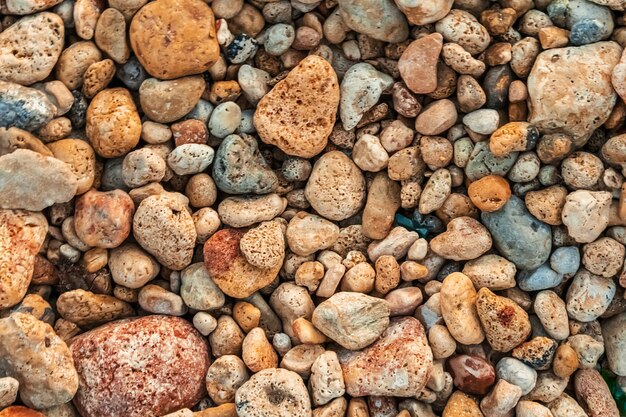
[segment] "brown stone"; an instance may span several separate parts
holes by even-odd
[[[585,410],[590,417],[618,417],[620,414],[608,386],[598,371],[594,369],[585,369],[577,372],[574,383],[575,385],[576,396],[580,404]]]
[[[47,417],[40,412],[21,406],[12,406],[0,411],[0,417]]]
[[[441,34],[437,33],[433,33],[414,41],[408,46],[398,61],[398,69],[403,80],[409,89],[418,94],[424,94],[433,92],[437,87],[437,62],[443,46],[443,38]]]
[[[481,210],[489,212],[496,211],[503,207],[509,199],[511,195],[511,191],[508,181],[499,175],[489,175],[471,183],[468,188],[468,194],[473,204]]]
[[[113,248],[121,245],[129,235],[135,209],[133,201],[127,193],[119,189],[107,192],[92,190],[86,193],[76,201],[74,220],[74,225],[76,233],[80,240],[90,246],[106,248]]]
[[[443,412],[442,417],[484,417],[476,401],[471,397],[460,391],[455,391],[449,398]]]
[[[164,79],[173,79],[188,75],[197,74],[207,71],[218,59],[220,51],[216,36],[214,15],[209,6],[201,0],[157,0],[149,3],[142,8],[134,16],[130,26],[130,44],[137,57],[148,73],[157,78]]]
[[[452,376],[454,385],[462,391],[471,394],[483,395],[487,393],[491,387],[495,382],[495,371],[493,365],[489,362],[481,357],[468,355],[460,355],[450,358],[447,362],[447,368]]]
[[[254,115],[254,124],[259,135],[264,142],[278,147],[287,154],[306,158],[310,158],[318,154],[326,147],[327,141],[335,122],[337,110],[339,103],[339,84],[334,70],[328,61],[316,55],[311,55],[303,60],[259,102]]]
[[[368,196],[362,217],[362,231],[365,236],[372,239],[384,239],[389,233],[393,225],[394,217],[396,212],[400,206],[400,194],[401,188],[399,184],[389,179],[388,175],[384,172],[376,175],[368,191]]]

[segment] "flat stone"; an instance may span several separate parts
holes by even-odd
[[[443,46],[443,36],[436,32],[413,41],[404,51],[398,62],[398,69],[403,80],[409,89],[418,94],[425,94],[433,92],[437,87],[437,62]]]
[[[172,122],[181,118],[193,110],[194,106],[198,103],[207,85],[201,76],[190,76],[188,77],[182,77],[175,80],[164,81],[153,78],[146,79],[139,88],[139,98],[142,109],[149,118],[155,122],[164,123]]]

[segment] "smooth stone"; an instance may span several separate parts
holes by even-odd
[[[218,207],[218,211],[221,221],[225,224],[232,227],[247,227],[259,222],[272,220],[281,214],[287,206],[287,200],[277,194],[273,193],[268,195],[256,196],[228,197],[223,200]]]
[[[362,233],[367,237],[371,239],[383,239],[388,235],[392,228],[396,211],[400,208],[401,203],[400,199],[401,191],[401,186],[396,182],[391,180],[386,173],[378,173],[374,178],[368,190],[367,199],[362,216]]]
[[[210,310],[215,310],[222,307],[225,302],[225,296],[209,275],[203,263],[199,262],[191,265],[181,271],[181,282],[180,295],[187,306],[195,310],[205,311]]]
[[[12,127],[10,128],[0,128],[0,156],[8,154],[18,149],[27,149],[41,154],[45,156],[54,156],[49,146],[53,144],[46,145],[39,139],[32,134],[19,128]]]
[[[418,94],[424,94],[433,92],[437,87],[437,62],[443,46],[443,37],[438,33],[434,33],[415,40],[409,44],[398,61],[398,69],[403,80],[409,89]]]
[[[339,236],[339,227],[335,224],[321,217],[305,212],[298,212],[289,222],[286,233],[287,242],[291,251],[300,256],[306,256],[311,255],[320,250],[328,248],[336,241]]]
[[[150,2],[140,9],[134,16],[130,25],[129,36],[130,44],[137,57],[147,72],[154,77],[162,79],[172,79],[205,72],[218,60],[220,51],[217,40],[214,15],[210,7],[201,0],[164,0],[157,2]]]
[[[456,43],[462,46],[470,54],[475,55],[485,50],[489,45],[491,38],[486,28],[480,24],[478,20],[470,13],[464,10],[458,9],[452,9],[445,17],[437,22],[435,27],[437,32],[441,33],[446,41]]]
[[[409,34],[408,25],[405,17],[391,0],[339,0],[339,12],[343,21],[350,29],[381,41],[393,43],[405,41]]]
[[[368,346],[378,338],[388,326],[390,310],[387,304],[384,300],[359,293],[339,292],[317,306],[313,312],[312,321],[316,328],[346,349],[359,350]]]
[[[88,191],[92,186],[95,180],[96,162],[94,150],[87,141],[76,139],[63,139],[51,143],[47,145],[57,159],[67,163],[69,167],[73,172],[77,179],[77,194],[82,194]]]
[[[492,239],[487,229],[479,222],[471,217],[463,216],[451,220],[448,224],[445,232],[438,235],[430,241],[430,246],[432,251],[446,259],[451,259],[455,261],[473,260],[479,257],[491,249],[492,243]]]
[[[55,332],[50,325],[39,320],[30,314],[16,312],[0,320],[0,371],[2,375],[12,376],[19,381],[19,390],[20,398],[27,406],[40,409],[60,405],[70,401],[76,393],[79,386],[79,378],[73,362],[71,353],[66,344]]]
[[[0,126],[5,128],[16,127],[31,132],[40,128],[46,124],[53,118],[57,111],[56,107],[50,101],[44,93],[36,89],[25,87],[15,83],[4,81],[0,81]]]
[[[126,40],[126,23],[124,15],[121,11],[115,8],[111,4],[111,7],[103,11],[98,20],[94,34],[96,45],[112,59],[119,64],[124,64],[128,61],[130,54],[130,49]]]
[[[453,6],[454,0],[395,0],[397,7],[404,13],[411,24],[420,26],[436,22],[446,16]]]
[[[493,174],[503,176],[507,174],[516,161],[518,154],[514,152],[502,157],[495,156],[490,150],[488,141],[483,141],[475,144],[472,150],[465,168],[465,173],[471,181],[475,181],[486,176]]]
[[[4,3],[9,15],[26,15],[48,9],[62,2],[60,0],[9,0]]]
[[[569,39],[572,45],[585,45],[600,41],[604,39],[608,39],[613,31],[614,27],[613,17],[611,11],[607,8],[586,0],[555,0],[550,3],[547,8],[547,13],[555,25],[569,29]]]
[[[303,60],[260,101],[254,114],[254,125],[262,141],[276,146],[289,155],[310,158],[322,152],[334,125],[339,102],[339,85],[336,74],[329,62],[319,56],[311,55]]]
[[[350,158],[340,151],[332,151],[324,154],[316,161],[305,188],[305,196],[315,211],[325,218],[336,221],[344,220],[359,212],[365,203],[366,195],[365,179],[361,171]]]
[[[550,258],[550,267],[555,271],[561,274],[571,276],[575,274],[580,266],[581,260],[580,254],[578,248],[575,246],[564,246],[556,249],[552,254]]]
[[[63,48],[65,31],[62,19],[54,13],[44,12],[20,19],[0,33],[0,72],[0,80],[25,85],[29,85],[43,80],[49,76],[61,54]],[[25,11],[28,1],[22,2],[9,0],[5,3],[10,14],[30,14],[37,10]]]
[[[563,133],[572,137],[576,147],[582,146],[596,129],[607,120],[616,102],[616,95],[611,84],[611,76],[613,69],[619,61],[622,53],[621,47],[616,42],[600,42],[585,46],[550,49],[538,55],[527,81],[530,113],[529,122],[537,127],[543,134],[552,133]]]
[[[500,210],[496,212],[484,212],[480,215],[484,225],[489,229],[496,247],[504,257],[516,264],[517,268],[531,270],[537,268],[549,259],[552,243],[552,235],[550,227],[537,220],[529,214],[522,200],[516,196],[512,196],[506,205]],[[525,237],[520,240],[520,236]]]
[[[64,203],[70,201],[76,193],[78,183],[75,175],[67,164],[53,157],[48,156],[26,149],[18,149],[11,153],[0,157],[0,197],[0,208],[24,209],[34,211],[40,211],[56,203]]]
[[[345,74],[341,83],[340,106],[340,117],[344,130],[348,131],[356,127],[361,120],[364,114],[374,106],[379,100],[383,92],[391,88],[394,83],[393,78],[386,74],[378,71],[370,64],[366,63],[359,63],[350,67]]]
[[[496,366],[496,372],[498,379],[502,379],[512,384],[519,386],[522,390],[522,395],[527,395],[535,386],[537,379],[537,371],[517,359],[509,357],[505,357],[500,360]]]
[[[194,143],[187,143],[176,147],[167,157],[167,165],[178,175],[190,175],[199,173],[205,171],[212,162],[214,157],[214,150],[209,145]]]
[[[205,394],[204,381],[210,362],[209,350],[206,342],[190,323],[181,318],[155,315],[110,322],[75,338],[70,347],[79,376],[79,390],[73,401],[81,416],[88,417],[108,416],[113,417],[144,417],[148,415],[161,415],[195,405]]]
[[[255,266],[263,268],[271,268],[283,262],[285,254],[285,241],[284,224],[279,220],[283,219],[278,219],[261,223],[260,225],[246,232],[240,242],[240,249],[248,262]]]
[[[591,273],[584,269],[580,269],[574,277],[568,290],[565,298],[568,315],[572,318],[581,322],[590,322],[596,319],[606,311],[615,295],[616,289],[615,283],[611,280]]]
[[[557,287],[562,281],[564,276],[551,269],[549,265],[545,263],[538,268],[533,270],[524,270],[519,273],[517,277],[517,282],[520,289],[524,291],[537,291]]]
[[[4,310],[17,304],[24,298],[32,278],[36,261],[36,256],[44,242],[48,229],[47,219],[40,213],[29,212],[21,210],[10,210],[0,209],[0,222],[3,226],[0,230],[0,310]]]
[[[496,374],[493,365],[488,361],[478,356],[464,355],[450,357],[446,364],[449,371],[453,379],[453,384],[462,391],[471,394],[483,395],[487,393],[495,381]]]
[[[271,192],[278,186],[278,178],[268,165],[259,150],[258,145],[254,137],[243,134],[241,135],[230,135],[223,140],[216,152],[213,163],[213,178],[218,188],[222,191],[232,194],[266,194]]]
[[[479,344],[483,341],[485,336],[481,326],[479,317],[476,308],[476,301],[477,293],[471,280],[463,274],[458,272],[454,272],[446,277],[443,281],[439,294],[440,298],[440,309],[441,315],[450,333],[454,339],[463,344]]]
[[[406,397],[410,397],[421,391],[427,383],[433,367],[433,357],[423,327],[414,317],[393,318],[389,325],[378,340],[368,347],[360,351],[340,350],[338,354],[342,369],[347,393],[354,397],[372,395]]]
[[[567,195],[566,199],[562,212],[562,219],[563,223],[567,228],[568,233],[576,242],[583,243],[587,243],[592,242],[597,239],[609,224],[610,208],[612,197],[609,192],[601,191],[597,191],[577,190]]]
[[[443,411],[442,417],[484,417],[476,401],[473,397],[465,394],[461,391],[454,391],[447,401],[447,402]]]
[[[488,254],[465,263],[462,272],[469,277],[476,288],[486,287],[493,291],[502,290],[515,287],[516,283],[515,277],[517,270],[514,264],[506,259],[500,256],[492,254]]]
[[[142,109],[151,120],[161,123],[169,123],[179,119],[191,112],[199,101],[207,85],[201,76],[190,76],[167,81],[162,81],[155,78],[146,79],[139,88],[139,98]]]

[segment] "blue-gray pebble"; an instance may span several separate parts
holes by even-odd
[[[268,165],[259,150],[256,140],[251,136],[243,134],[241,136],[233,134],[226,137],[222,142],[217,150],[213,164],[213,178],[219,190],[232,194],[265,194],[274,190],[278,183],[278,178]]]
[[[517,277],[518,287],[524,291],[538,291],[556,287],[562,282],[563,276],[550,268],[550,267],[547,263],[542,265],[538,268],[532,271],[526,270],[520,272]]]
[[[551,268],[561,274],[573,276],[577,271],[580,265],[581,260],[578,248],[574,246],[566,246],[555,249],[550,258],[550,264]]]
[[[503,208],[495,212],[482,212],[481,217],[483,224],[487,227],[491,234],[496,247],[502,256],[514,263],[519,269],[530,270],[536,269],[548,260],[551,250],[551,230],[549,226],[533,217],[527,210],[523,201],[513,195]]]
[[[24,130],[31,131],[37,130],[51,120],[56,112],[56,108],[49,100],[45,94],[38,90],[22,86],[18,84],[10,82],[0,81],[0,126],[5,128],[16,127]]]
[[[586,0],[553,0],[547,8],[548,15],[557,26],[569,29],[570,33],[569,38],[572,45],[583,45],[592,43],[609,38],[614,28],[613,16],[609,8],[596,4]]]

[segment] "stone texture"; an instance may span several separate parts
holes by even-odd
[[[132,221],[135,209],[133,202],[129,195],[121,190],[102,192],[95,190],[90,190],[77,199],[75,206],[74,225],[76,233],[80,240],[90,246],[105,248],[114,248],[122,244],[130,234]]]
[[[484,339],[484,334],[479,319],[476,308],[476,291],[472,282],[468,277],[461,273],[456,272],[449,275],[444,279],[439,294],[441,315],[451,335],[459,342],[465,344],[480,344]]]
[[[190,112],[199,101],[207,85],[201,76],[189,76],[179,78],[175,80],[162,81],[154,78],[150,78],[144,81],[139,88],[139,98],[142,110],[151,120],[161,123],[167,123],[172,122],[181,118]]]
[[[437,62],[443,46],[443,36],[438,33],[434,33],[415,40],[409,44],[398,61],[398,69],[403,80],[409,89],[418,94],[424,94],[433,92],[437,87]]]
[[[201,0],[164,0],[149,3],[140,9],[134,16],[130,25],[130,43],[132,48],[142,65],[150,75],[162,79],[172,79],[207,71],[219,58],[219,46],[217,41],[214,16],[209,6]]]
[[[162,415],[196,404],[204,394],[204,379],[210,362],[207,343],[188,322],[180,318],[164,316],[148,316],[111,322],[79,336],[73,340],[70,347],[80,379],[80,386],[74,402],[82,417],[97,417],[105,415],[112,417],[144,417],[148,415]]]
[[[240,242],[245,233],[242,229],[222,229],[210,237],[204,245],[204,263],[207,270],[212,279],[225,294],[235,298],[244,298],[250,296],[256,291],[270,284],[276,277],[283,263],[279,263],[268,269],[260,268],[249,263],[241,251]]]
[[[598,371],[594,369],[585,369],[577,372],[574,380],[576,396],[590,417],[618,417],[620,414],[608,386]]]
[[[396,182],[391,180],[386,173],[378,173],[370,185],[368,190],[367,199],[362,216],[362,233],[367,237],[371,239],[383,239],[388,235],[392,228],[395,214],[400,207],[401,203],[401,186]]]
[[[606,121],[616,101],[616,95],[611,84],[611,74],[621,55],[621,47],[613,42],[599,42],[584,46],[552,49],[539,54],[528,78],[528,86],[530,114],[530,122],[539,128],[542,133],[564,133],[572,137],[576,146],[583,145],[594,130]]]
[[[432,353],[427,341],[423,326],[413,317],[393,318],[389,326],[375,343],[361,351],[342,350],[338,354],[342,368],[346,387],[346,392],[353,397],[372,395],[406,397],[411,397],[424,388],[430,376],[432,369]]]
[[[4,81],[0,81],[0,127],[15,127],[29,131],[34,131],[42,127],[52,119],[57,110],[53,103],[47,98],[45,94],[38,90],[22,86],[15,83]]]
[[[389,325],[389,307],[384,300],[359,293],[345,292],[339,292],[317,306],[313,312],[312,321],[316,328],[346,349],[355,350],[362,349],[374,342]]]
[[[34,211],[40,211],[56,203],[64,203],[70,201],[76,193],[77,187],[77,179],[67,164],[53,157],[46,156],[26,149],[18,149],[11,153],[0,157],[0,208],[24,209]]]
[[[483,288],[479,290],[476,301],[477,312],[485,332],[488,342],[494,350],[501,352],[508,352],[523,342],[529,335],[531,331],[531,325],[526,312],[516,303],[508,298],[496,295],[487,288]]]
[[[610,192],[598,191],[577,190],[567,195],[562,211],[562,218],[563,224],[567,227],[568,233],[576,242],[583,243],[591,242],[598,238],[607,226],[609,222],[610,205],[612,198]]]
[[[339,11],[343,20],[348,27],[356,32],[365,34],[373,38],[386,42],[396,43],[404,41],[408,35],[408,26],[405,17],[391,0],[339,0]]]
[[[254,125],[263,142],[277,146],[287,154],[306,158],[310,158],[320,153],[326,146],[328,137],[334,125],[339,101],[339,84],[334,69],[324,58],[315,55],[311,55],[303,60],[258,103],[254,116]]]
[[[16,312],[7,317],[0,320],[0,367],[0,373],[13,377],[19,381],[19,391],[21,400],[29,407],[44,408],[60,405],[69,401],[74,397],[79,383],[79,379],[73,363],[71,353],[64,341],[56,335],[52,327],[29,314]]]
[[[27,85],[43,80],[50,75],[62,51],[64,42],[64,25],[62,19],[54,13],[44,12],[20,19],[15,23],[0,33],[0,61],[2,65],[0,69],[0,80]],[[18,2],[5,2],[10,14],[26,14],[33,12],[24,10]]]
[[[448,223],[446,231],[436,236],[430,243],[432,251],[446,259],[451,259],[456,261],[476,259],[492,248],[492,240],[488,230],[479,222],[471,217],[464,216],[455,218]]]
[[[83,194],[91,188],[95,179],[96,163],[94,150],[87,141],[76,139],[63,139],[50,143],[47,145],[54,155],[54,157],[66,163],[77,179],[77,187],[76,194]]]
[[[313,254],[318,251],[330,247],[337,239],[339,235],[339,227],[335,224],[321,217],[305,212],[298,212],[290,221],[287,228],[286,235],[288,245],[292,252],[301,256],[307,256]]]

